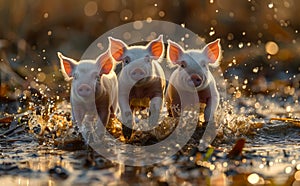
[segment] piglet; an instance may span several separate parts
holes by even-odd
[[[170,116],[176,117],[180,116],[181,110],[189,106],[199,104],[197,103],[193,103],[193,99],[194,95],[198,96],[197,100],[201,103],[205,103],[206,107],[204,113],[204,117],[206,122],[213,122],[214,118],[213,116],[218,106],[219,102],[219,94],[217,89],[215,80],[212,74],[209,69],[209,66],[216,67],[219,65],[219,61],[221,57],[221,53],[220,40],[218,39],[206,45],[202,50],[196,49],[184,50],[181,46],[174,42],[168,39],[167,58],[172,66],[177,66],[177,69],[173,71],[170,78],[169,83],[167,90],[166,97],[167,108]]]
[[[111,56],[118,62],[122,62],[123,67],[118,77],[119,93],[118,95],[119,99],[119,104],[121,113],[122,127],[124,137],[128,139],[131,137],[134,118],[133,113],[136,109],[140,109],[149,108],[149,125],[153,126],[157,124],[162,106],[163,102],[163,95],[165,88],[165,76],[162,68],[159,63],[164,54],[164,45],[162,36],[161,34],[158,38],[150,42],[145,46],[128,46],[121,40],[109,37]]]
[[[118,93],[117,77],[113,70],[113,61],[110,56],[110,52],[108,50],[102,54],[95,60],[80,60],[78,63],[76,60],[63,56],[59,51],[57,54],[60,60],[62,72],[64,76],[67,81],[72,80],[70,100],[72,108],[72,113],[73,119],[80,127],[85,115],[89,113],[94,111],[96,106],[96,110],[104,126],[108,123],[110,117],[113,117],[116,112],[117,108],[117,91]]]

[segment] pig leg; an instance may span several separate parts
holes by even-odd
[[[105,127],[107,126],[109,119],[110,113],[110,109],[107,107],[100,107],[98,110],[99,116],[102,123],[100,124],[100,122],[97,123],[98,126],[95,127],[96,131],[95,129],[96,134],[100,137],[106,132],[105,128],[104,129],[101,125],[100,127],[101,124]],[[102,129],[104,130],[101,130]]]
[[[99,116],[104,126],[107,126],[108,121],[110,114],[110,109],[106,107],[102,107],[104,108],[101,108],[98,110]]]
[[[173,105],[171,101],[170,95],[167,93],[165,97],[166,107],[167,107],[168,117],[175,117],[173,113]]]
[[[73,104],[72,108],[72,112],[73,120],[80,129],[82,125],[82,121],[84,117],[85,113],[85,111],[78,106],[75,106],[73,103],[72,106]]]
[[[214,84],[210,86],[211,91],[211,95],[209,99],[207,100],[206,107],[204,113],[204,117],[206,122],[213,121],[214,121],[214,115],[216,111],[219,104],[219,94],[215,85],[216,84]]]
[[[113,106],[111,106],[110,109],[110,118],[115,118],[117,116],[115,114],[115,110]]]
[[[111,118],[115,118],[115,114],[117,113],[118,107],[118,102],[116,101],[118,101],[116,97],[113,101],[113,102],[110,108],[111,112]]]
[[[117,94],[118,90],[118,86],[116,86],[111,89],[115,90],[111,97],[112,102],[111,107],[111,118],[115,118],[116,117],[115,114],[117,114],[118,108],[119,110],[118,105],[118,92]],[[117,80],[114,82],[112,83],[117,84]]]
[[[209,143],[210,144],[212,142],[215,137],[217,133],[217,129],[214,116],[215,113],[219,104],[219,95],[217,90],[215,86],[211,94],[211,97],[208,99],[204,114],[205,118],[205,122],[207,122],[207,124],[206,128],[199,145],[199,150],[205,150]]]
[[[168,87],[166,96],[166,100],[167,112],[168,110],[169,117],[179,117],[180,113],[181,104],[179,95],[178,95],[177,91],[172,84],[169,84]]]
[[[155,97],[151,99],[150,104],[150,110],[149,125],[152,127],[156,125],[159,119],[160,112],[163,102],[162,98],[160,97]]]
[[[122,126],[122,130],[123,134],[126,139],[130,139],[131,135],[132,135],[133,119],[133,115],[131,110],[129,104],[128,96],[119,96],[119,104],[121,112]]]

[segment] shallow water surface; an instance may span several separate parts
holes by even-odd
[[[240,112],[246,110],[251,111],[252,104],[247,105],[243,104],[236,102],[243,107],[233,105],[229,106],[223,105],[222,125],[219,129],[217,137],[212,146],[205,151],[199,151],[191,145],[185,147],[175,154],[159,163],[141,167],[126,166],[115,161],[111,161],[103,157],[86,145],[75,142],[68,146],[57,145],[53,140],[62,140],[67,143],[67,138],[51,137],[49,141],[41,138],[49,138],[49,135],[40,136],[25,127],[24,131],[13,135],[6,139],[1,139],[0,180],[1,185],[5,184],[14,185],[80,185],[84,184],[99,185],[136,185],[140,184],[153,185],[175,185],[179,184],[188,185],[239,185],[243,184],[276,185],[300,184],[300,164],[299,160],[300,148],[299,127],[291,122],[277,121],[275,117],[279,118],[285,115],[277,113],[278,109],[273,113],[263,110],[256,115]],[[242,138],[246,139],[246,143],[241,154],[229,158],[228,155],[236,141]],[[61,103],[66,105],[60,106],[61,111],[69,112],[68,103]],[[115,149],[114,143],[108,144],[107,150]],[[30,113],[30,117],[38,117],[38,114]],[[122,154],[130,153],[124,148]],[[279,108],[284,108],[279,105],[273,105]],[[292,113],[295,117],[299,113]],[[31,120],[32,124],[38,120]]]

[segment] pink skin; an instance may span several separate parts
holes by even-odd
[[[150,100],[149,105],[150,114],[149,121],[150,126],[157,124],[163,102],[163,94],[165,87],[165,78],[163,70],[158,62],[164,53],[164,48],[162,36],[159,36],[158,38],[152,41],[146,46],[127,46],[123,41],[109,37],[110,45],[110,50],[113,58],[118,62],[122,62],[123,68],[118,78],[119,88],[119,104],[121,112],[121,117],[123,125],[123,133],[126,138],[130,138],[132,133],[133,120],[133,110],[142,108],[146,105],[132,105],[132,100],[139,100],[146,99]]]
[[[86,114],[93,111],[96,105],[96,107],[98,114],[103,124],[106,125],[111,117],[115,115],[117,108],[117,93],[118,89],[117,82],[117,78],[115,73],[112,69],[113,65],[112,59],[110,57],[109,51],[106,51],[95,60],[82,60],[78,62],[70,58],[64,56],[58,52],[58,56],[60,60],[62,72],[66,80],[72,80],[71,94],[70,98],[72,109],[73,120],[80,126],[83,119]]]
[[[206,105],[204,116],[206,122],[214,121],[213,116],[218,106],[219,102],[219,95],[214,78],[209,70],[208,66],[218,66],[221,54],[221,50],[219,40],[217,40],[208,44],[201,50],[185,50],[180,46],[176,43],[169,40],[168,43],[167,56],[168,60],[173,66],[177,66],[177,68],[172,74],[170,78],[169,85],[167,89],[166,97],[167,107],[170,115],[174,117],[180,116],[180,110],[175,108],[180,108],[182,109],[189,106],[198,106],[194,102],[194,96],[196,90],[199,102],[200,103],[205,103]],[[185,99],[182,102],[180,98]]]

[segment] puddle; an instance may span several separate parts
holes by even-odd
[[[155,185],[238,185],[242,184],[275,185],[282,185],[299,184],[300,174],[300,164],[299,160],[300,148],[299,127],[291,122],[287,122],[269,119],[273,117],[279,118],[284,115],[291,115],[291,113],[278,113],[279,108],[272,114],[267,110],[260,109],[260,113],[244,113],[246,107],[249,112],[255,101],[246,101],[241,99],[233,104],[223,103],[218,122],[222,124],[218,131],[218,135],[213,144],[214,147],[202,152],[197,151],[192,145],[184,148],[174,155],[160,163],[151,166],[137,167],[125,166],[106,159],[83,143],[79,144],[78,133],[68,122],[70,107],[69,103],[65,102],[60,103],[47,117],[29,111],[21,116],[22,119],[26,115],[29,126],[22,126],[22,131],[1,140],[0,173],[0,182],[11,185],[81,185],[85,184],[94,185],[134,185],[138,184]],[[237,140],[242,138],[246,139],[246,143],[241,154],[228,159],[228,154]],[[75,139],[75,149],[67,145],[63,146],[64,142],[69,142]],[[38,130],[33,128],[38,124],[42,127]],[[57,122],[62,130],[58,134]],[[58,140],[64,140],[62,144],[54,143]],[[69,138],[63,138],[70,130]],[[286,109],[278,104],[272,106]],[[270,104],[271,100],[266,99],[265,103]],[[121,129],[110,130],[117,133]],[[47,110],[47,105],[41,109]],[[123,153],[128,153],[125,148]],[[296,116],[300,113],[292,113]],[[112,145],[106,148],[114,148]]]

